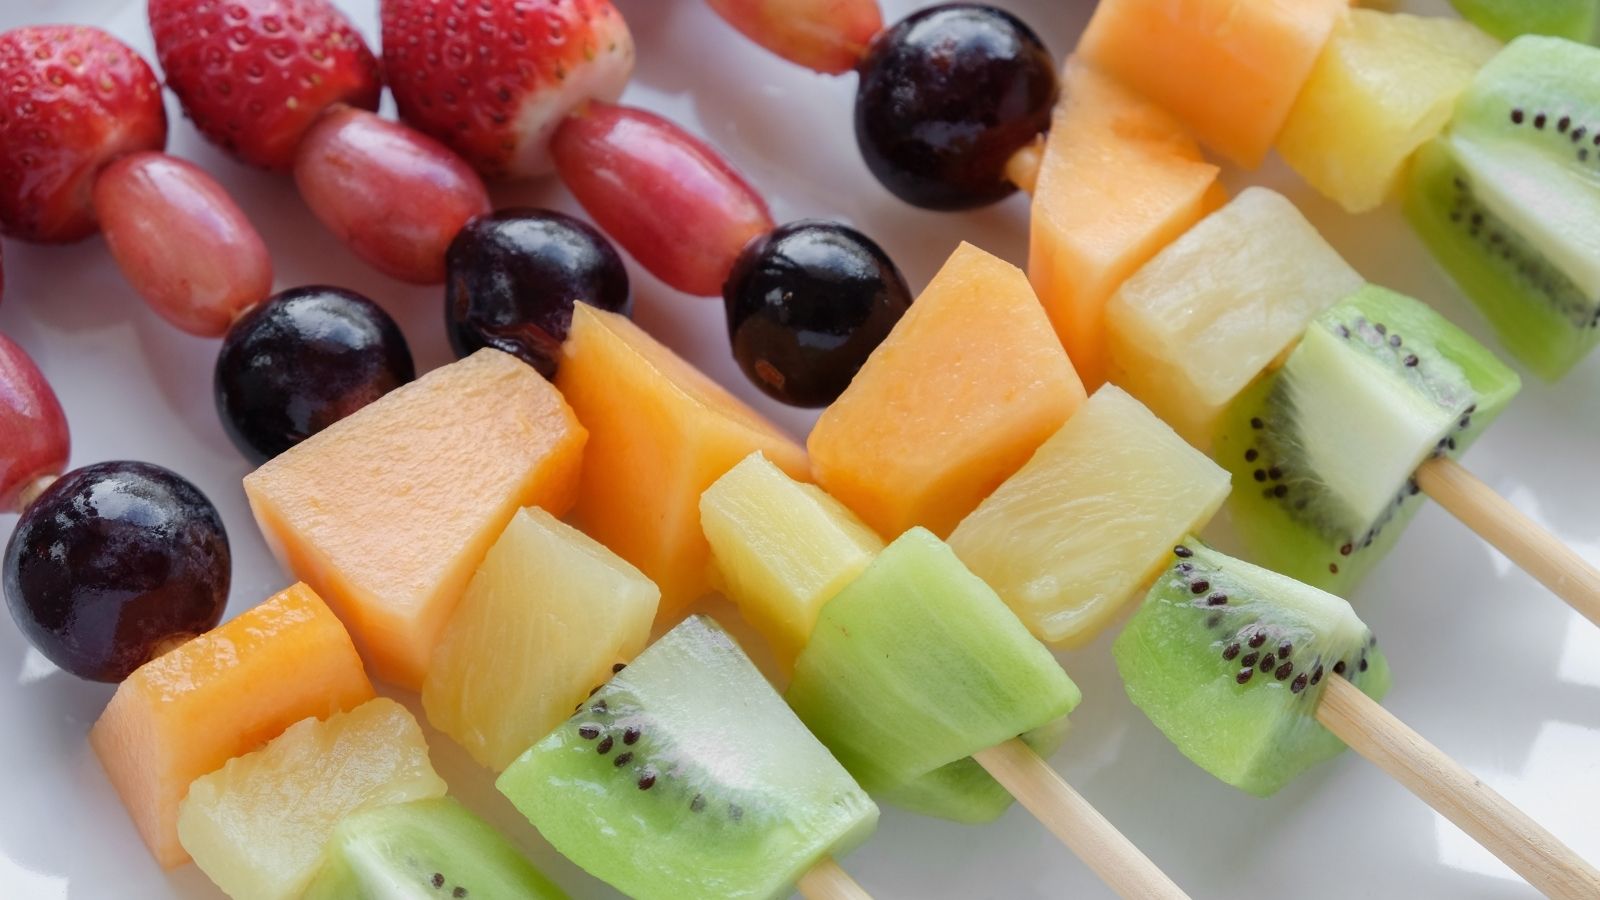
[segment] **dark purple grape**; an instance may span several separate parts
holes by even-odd
[[[908,204],[935,210],[962,210],[998,201],[1016,189],[1003,174],[1009,157],[1047,130],[1058,91],[1054,61],[1037,35],[1010,13],[980,4],[949,4],[921,10],[879,34],[862,60],[855,112],[855,136],[866,163],[883,185]]]
[[[7,545],[2,579],[9,610],[19,629],[42,654],[63,669],[85,679],[115,683],[175,643],[210,630],[220,621],[227,601],[231,575],[231,553],[224,525],[216,509],[198,488],[172,471],[148,463],[122,461],[93,464],[65,474],[33,502],[21,517]]]
[[[897,267],[877,244],[852,228],[826,221],[804,220],[783,225],[752,241],[743,249],[723,287],[732,350],[745,375],[771,397],[794,406],[819,407],[835,400],[910,305],[912,296]]]
[[[219,354],[214,373],[215,400],[223,425],[239,450],[256,464],[266,461],[415,378],[415,368],[407,342],[393,319],[377,305],[359,294],[333,287],[311,286],[281,292],[244,315],[230,327]]]
[[[576,301],[603,309],[628,314],[630,307],[629,280],[620,256],[605,237],[584,222],[551,210],[520,208],[502,210],[470,220],[452,242],[447,255],[446,331],[459,358],[487,346],[518,356],[549,378],[553,379]]]

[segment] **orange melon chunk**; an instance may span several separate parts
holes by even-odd
[[[1113,75],[1177,116],[1196,133],[1203,144],[1240,165],[1256,167],[1270,150],[1337,19],[1349,5],[1349,0],[1101,0],[1080,42],[1078,51],[1086,61]]]
[[[147,663],[122,683],[89,735],[90,743],[153,856],[168,869],[189,861],[177,832],[178,807],[195,779],[272,740],[296,721],[352,709],[375,695],[346,629],[314,592],[299,583],[211,631]]]
[[[1056,109],[1033,194],[1028,274],[1080,378],[1091,391],[1105,382],[1109,365],[1104,322],[1104,305],[1120,284],[1153,255],[1226,200],[1215,166],[1203,160],[1196,142],[1176,119],[1109,77],[1076,60],[1069,60],[1063,72],[1061,101]]]
[[[572,506],[587,434],[558,392],[533,369],[499,350],[482,350],[397,390],[263,465],[243,482],[253,511],[270,546],[288,568],[322,594],[345,622],[375,675],[411,690],[420,690],[429,659],[443,628],[480,561],[516,510],[537,505],[559,516]]]
[[[652,579],[662,591],[658,616],[672,622],[695,600],[710,590],[710,550],[700,526],[699,499],[704,490],[747,455],[758,450],[794,478],[809,477],[805,452],[770,422],[622,316],[578,304],[555,382],[590,432],[578,497],[572,521]]]
[[[976,247],[963,242],[872,355],[840,398],[822,414],[807,442],[817,482],[888,540],[919,524],[943,537],[1036,450],[1085,399],[1084,389],[1022,271]]]

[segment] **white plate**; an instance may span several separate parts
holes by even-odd
[[[1070,740],[1053,762],[1103,812],[1196,897],[1334,898],[1355,896],[1526,897],[1534,893],[1488,854],[1361,758],[1346,753],[1266,801],[1249,797],[1216,781],[1187,761],[1128,703],[1102,640],[1061,660],[1086,693]],[[1387,706],[1592,860],[1600,856],[1600,633],[1436,508],[1428,508],[1354,599],[1388,651],[1397,679]],[[959,239],[967,239],[1020,264],[1026,256],[1026,200],[971,214],[929,214],[895,202],[866,173],[851,138],[852,78],[827,78],[782,63],[728,30],[696,0],[620,0],[641,51],[626,101],[657,110],[711,139],[765,192],[779,221],[815,214],[849,221],[886,246],[914,287],[922,286]],[[219,428],[210,393],[216,342],[182,335],[150,312],[126,287],[98,239],[67,248],[5,244],[6,292],[0,327],[33,354],[61,396],[73,427],[75,465],[110,458],[140,458],[176,467],[211,495],[228,524],[235,560],[231,613],[254,605],[287,582],[257,535],[238,484],[248,468]],[[0,898],[140,898],[217,896],[193,866],[165,874],[150,860],[83,738],[112,690],[59,673],[0,621]],[[1109,892],[1021,809],[986,827],[959,826],[886,809],[879,832],[846,865],[878,898],[1094,897]],[[1481,476],[1591,559],[1600,559],[1600,488],[1593,459],[1600,444],[1600,359],[1591,359],[1556,386],[1529,380],[1522,396],[1466,460]],[[441,290],[401,286],[357,262],[310,217],[287,179],[243,168],[204,144],[172,103],[172,150],[217,174],[249,213],[273,250],[279,288],[322,281],[362,291],[396,314],[424,370],[451,359],[441,328]],[[1487,340],[1481,320],[1441,277],[1391,209],[1358,220],[1341,214],[1276,165],[1232,183],[1265,182],[1291,195],[1364,275],[1427,300]],[[743,379],[729,357],[719,302],[676,295],[631,265],[639,321],[732,389],[802,435],[813,417],[766,402]],[[613,897],[606,887],[556,856],[447,739],[434,735],[434,759],[456,793],[511,833],[575,897]],[[4,0],[0,28],[50,20],[99,24],[150,53],[140,0]],[[1092,4],[1054,0],[999,0],[1037,28],[1058,55],[1071,45]],[[496,205],[535,204],[580,212],[554,181],[495,189]],[[377,0],[341,0],[375,46]],[[923,3],[884,0],[889,21]],[[1427,0],[1418,10],[1442,13],[1444,0]],[[15,518],[0,516],[0,535],[9,534]]]

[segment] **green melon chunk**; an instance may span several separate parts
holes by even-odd
[[[796,879],[824,857],[842,855],[866,839],[876,824],[878,809],[845,770],[805,728],[727,634],[709,618],[694,615],[662,637],[586,701],[572,718],[520,757],[502,775],[496,785],[558,851],[594,875],[636,898],[764,898],[788,895]]]
[[[1320,316],[1280,368],[1239,397],[1226,414],[1213,452],[1234,478],[1228,508],[1255,562],[1331,592],[1345,594],[1391,547],[1422,502],[1412,477],[1419,465],[1434,455],[1458,456],[1506,406],[1519,388],[1519,379],[1480,344],[1424,304],[1375,286],[1367,286]]]
[[[1451,0],[1452,4],[1464,18],[1503,41],[1507,41],[1524,34],[1545,35],[1592,43],[1600,36],[1600,3],[1595,0]]]
[[[1344,600],[1289,578],[1223,555],[1193,541],[1176,549],[1172,567],[1155,583],[1143,604],[1112,648],[1129,697],[1187,757],[1222,781],[1256,795],[1270,795],[1301,772],[1339,753],[1345,746],[1313,718],[1329,676],[1339,673],[1376,700],[1391,686],[1388,665],[1371,634]]]
[[[443,798],[377,807],[350,815],[337,826],[329,842],[322,866],[302,900],[445,900],[451,898],[477,900],[565,900],[566,895],[532,866],[504,836],[454,800]]]
[[[985,821],[1002,812],[1011,799],[969,757],[975,752],[1019,736],[1030,736],[1048,750],[1058,743],[1061,721],[1079,703],[1080,693],[1055,660],[988,586],[966,569],[944,543],[923,528],[914,528],[889,545],[858,579],[824,605],[813,638],[799,657],[787,698],[798,715],[869,791],[924,813],[964,821]]]

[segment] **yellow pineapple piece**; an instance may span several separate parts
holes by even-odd
[[[1353,213],[1377,208],[1394,189],[1409,158],[1424,143],[1439,133],[1449,120],[1458,99],[1481,66],[1500,49],[1500,43],[1464,20],[1440,17],[1424,17],[1357,9],[1344,18],[1323,50],[1278,139],[1277,148],[1286,161],[1317,190]]]
[[[202,870],[233,900],[292,900],[299,896],[316,872],[326,842],[339,822],[350,812],[386,804],[444,796],[447,786],[432,768],[422,730],[408,711],[393,700],[378,698],[325,720],[303,719],[258,751],[231,760],[220,769],[195,780],[179,810],[178,833],[183,846]]]
[[[1229,474],[1183,440],[1138,401],[1112,384],[1102,387],[1032,458],[958,525],[948,542],[959,558],[999,594],[1037,637],[1050,643],[1075,646],[1094,638],[1132,600],[1140,595],[1168,561],[1173,545],[1212,518],[1230,491]]]
[[[423,704],[430,722],[463,745],[478,763],[499,772],[571,715],[574,705],[611,677],[613,664],[634,657],[646,645],[661,594],[653,582],[613,552],[540,509],[525,509],[514,516],[477,571],[436,650],[423,689]]]
[[[788,667],[808,641],[822,606],[865,569],[883,546],[882,539],[838,501],[814,486],[795,481],[758,452],[749,456],[711,485],[700,499],[701,524],[711,548],[717,584],[772,647],[782,663]]]

